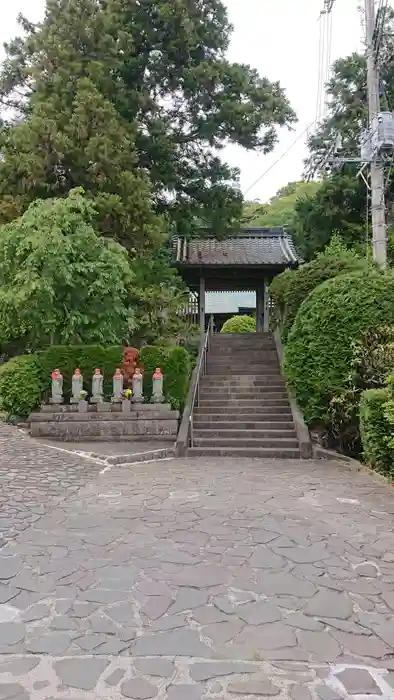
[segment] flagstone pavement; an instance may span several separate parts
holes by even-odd
[[[394,700],[394,489],[369,473],[353,471],[338,462],[212,459],[178,460],[102,468],[102,464],[37,443],[13,427],[0,426],[0,700],[84,699],[251,700],[267,696],[297,700],[338,700],[342,698]]]

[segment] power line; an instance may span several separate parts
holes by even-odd
[[[319,31],[318,54],[318,75],[317,86],[316,103],[316,107],[315,120],[318,121],[320,117],[321,99],[322,88],[323,78],[323,71],[324,49],[323,43],[324,39],[324,28],[323,26],[325,17],[321,13],[318,20],[319,24]]]
[[[283,160],[297,143],[308,131],[315,123],[314,121],[307,125],[307,126],[294,140],[282,155],[264,171],[249,187],[245,190],[244,195],[248,194],[255,186],[257,184],[278,164]]]
[[[328,84],[330,76],[331,66],[332,42],[332,15],[330,11],[327,15],[327,36],[326,59],[326,68],[324,84],[324,89],[323,116],[327,116],[328,106],[328,96],[327,92]]]
[[[316,121],[318,122],[321,118],[326,116],[328,107],[327,102],[327,86],[330,76],[332,44],[332,11],[335,0],[324,0],[324,6],[320,13],[318,18],[319,26],[318,61],[318,76],[316,102]]]
[[[380,63],[379,62],[379,55],[381,50],[383,37],[384,37],[384,30],[386,18],[386,14],[388,9],[388,0],[379,0],[379,5],[377,10],[376,15],[374,30],[372,39],[373,49],[376,64]]]

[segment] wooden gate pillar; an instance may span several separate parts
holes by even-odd
[[[199,300],[199,311],[200,333],[202,339],[205,334],[205,277],[200,277]]]
[[[269,310],[270,312],[269,305],[269,281],[265,279],[264,284],[264,292],[263,323],[263,332],[269,332]]]
[[[263,326],[264,304],[264,286],[259,286],[256,291],[256,332],[260,333],[263,332]]]

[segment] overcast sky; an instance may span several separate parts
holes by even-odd
[[[229,163],[241,169],[241,187],[249,199],[267,200],[283,185],[292,180],[298,179],[302,172],[302,161],[306,154],[305,137],[301,138],[283,159],[249,191],[250,185],[271,167],[316,117],[316,97],[318,77],[319,13],[323,6],[323,0],[225,0],[234,29],[229,58],[235,61],[249,63],[263,75],[272,80],[278,80],[285,89],[299,120],[293,132],[284,131],[273,153],[267,156],[246,151],[237,147],[229,147],[223,152]],[[332,60],[361,49],[363,34],[357,9],[360,0],[335,0],[332,16]],[[17,34],[16,17],[21,12],[34,22],[42,18],[45,0],[14,0],[8,4],[5,0],[1,0],[0,44]]]

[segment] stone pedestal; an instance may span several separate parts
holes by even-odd
[[[124,399],[122,402],[122,413],[130,413],[131,407],[131,400],[129,399]]]
[[[97,412],[106,413],[108,413],[111,409],[111,403],[109,402],[101,401],[97,403]]]

